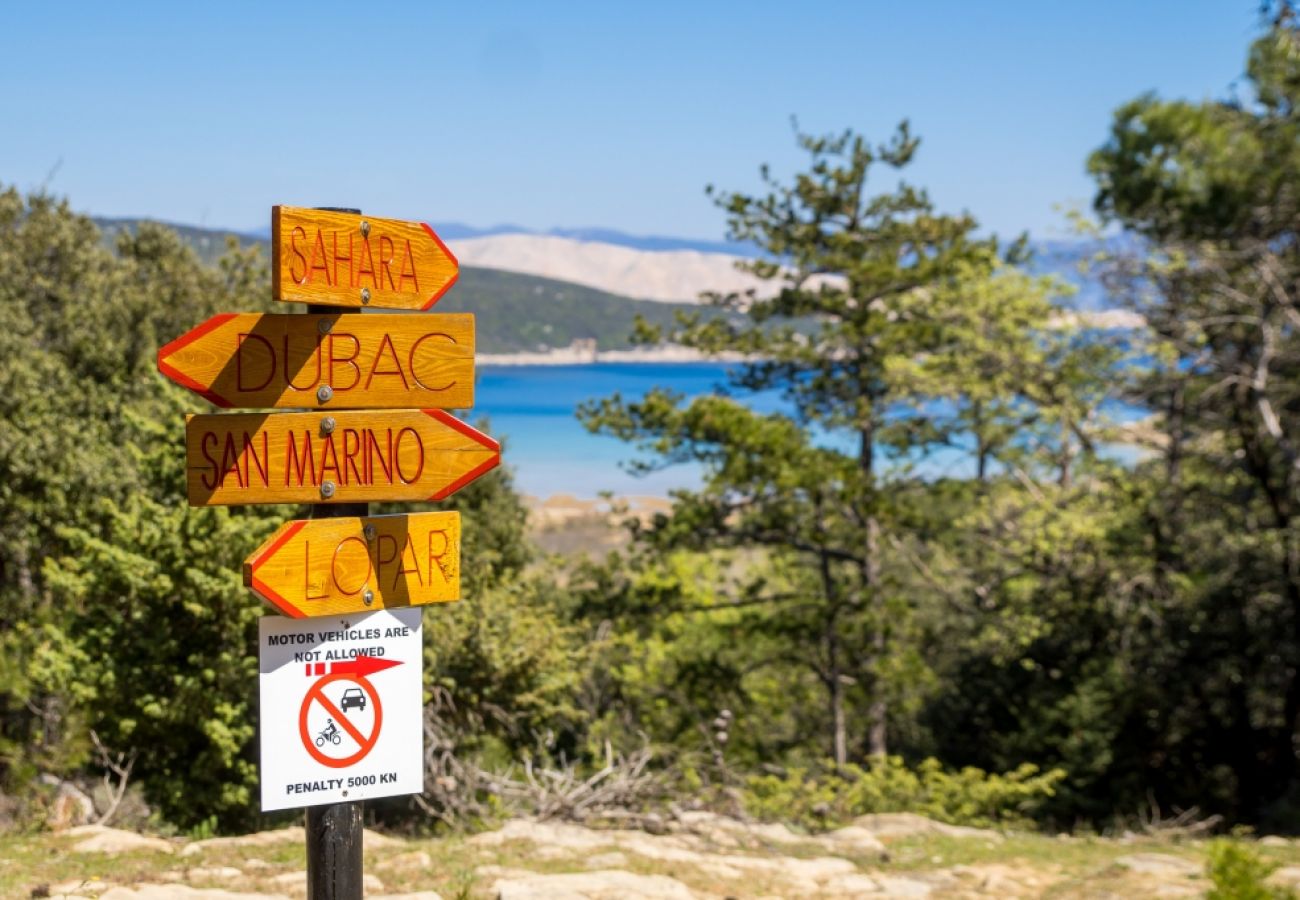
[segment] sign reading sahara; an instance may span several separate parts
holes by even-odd
[[[300,503],[441,500],[498,464],[501,450],[496,441],[442,410],[418,410],[202,415],[186,416],[187,489],[190,506],[271,503]]]
[[[259,620],[261,754],[261,809],[265,811],[417,793],[423,789],[422,660],[421,610],[405,609],[299,620],[267,615]]]
[[[460,579],[460,520],[458,512],[428,512],[411,514],[365,517],[348,517],[291,521],[281,526],[244,563],[244,582],[253,592],[284,615],[298,618],[459,600]]]
[[[332,211],[280,206],[272,208],[272,285],[273,299],[340,306],[424,310],[432,306],[454,283],[458,275],[458,263],[450,251],[427,224]]]
[[[224,408],[322,407],[331,408],[472,408],[474,383],[474,318],[471,314],[422,315],[311,315],[226,313],[214,316],[160,349],[157,366],[164,376]]]

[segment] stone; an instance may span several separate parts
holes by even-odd
[[[198,880],[202,879],[221,880],[228,880],[242,877],[243,873],[240,869],[228,866],[219,866],[217,867],[196,867],[186,870],[185,874],[186,880]]]
[[[140,884],[131,888],[116,887],[100,895],[98,900],[291,900],[287,895],[256,893],[233,892],[222,889],[198,889],[176,884]]]
[[[429,854],[423,851],[416,850],[394,855],[381,860],[376,863],[376,868],[388,870],[407,870],[426,869],[432,866],[433,862]]]
[[[398,894],[390,894],[371,897],[369,900],[442,900],[441,895],[434,891],[430,890],[421,891]]]
[[[1260,846],[1273,847],[1288,847],[1292,844],[1287,838],[1276,835],[1268,835],[1259,839],[1258,843]]]
[[[49,775],[42,775],[39,781],[55,788],[55,793],[46,816],[46,824],[53,832],[88,824],[94,819],[96,812],[93,800],[76,785]]]
[[[846,873],[833,876],[821,884],[821,892],[825,894],[859,897],[866,894],[876,893],[880,891],[880,887],[876,880],[869,876],[859,873]]]
[[[1197,875],[1202,872],[1202,865],[1195,861],[1168,854],[1156,853],[1140,853],[1115,858],[1114,864],[1133,872],[1161,877],[1175,876],[1179,877]]]
[[[48,890],[51,896],[81,894],[96,895],[109,889],[109,884],[96,878],[76,879],[49,885]]]
[[[961,838],[980,838],[998,843],[1003,840],[1002,835],[993,830],[945,824],[914,813],[878,813],[860,816],[853,820],[852,826],[866,830],[879,839],[893,839],[930,834]]]
[[[367,894],[384,890],[383,882],[375,875],[368,873],[363,873],[363,890]]]
[[[136,851],[147,851],[171,853],[176,849],[172,843],[161,838],[147,836],[99,825],[85,825],[72,828],[65,832],[68,836],[82,838],[70,848],[77,852],[93,852],[113,854]]]
[[[887,853],[885,846],[873,832],[863,827],[854,825],[846,827],[818,836],[816,841],[833,852],[846,852],[882,856]]]
[[[576,826],[550,822],[540,822],[523,819],[508,820],[499,830],[478,834],[468,839],[467,844],[477,847],[495,847],[511,841],[519,840],[545,846],[560,846],[576,850],[585,850],[611,845],[615,841],[606,836],[617,832],[596,832]]]
[[[405,846],[405,842],[399,838],[395,838],[367,829],[363,829],[363,846],[365,850],[380,849],[386,849]]]
[[[1268,876],[1267,881],[1269,885],[1281,887],[1289,887],[1293,888],[1300,887],[1300,866],[1284,866],[1277,869]]]
[[[628,858],[624,853],[616,851],[601,853],[585,858],[582,863],[589,868],[598,869],[614,869],[626,867],[628,863]]]
[[[693,895],[683,883],[667,876],[657,875],[642,875],[619,870],[601,870],[592,872],[549,875],[535,875],[528,878],[500,880],[493,885],[493,892],[498,900],[693,900]]]
[[[212,849],[233,847],[265,846],[289,843],[305,843],[305,828],[300,825],[285,828],[239,836],[212,838],[193,842],[184,846],[180,851],[182,856],[191,856]]]
[[[878,890],[882,896],[891,897],[927,897],[933,892],[933,885],[917,879],[900,876],[875,875],[875,880],[878,886]]]

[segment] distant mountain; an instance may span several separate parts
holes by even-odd
[[[770,295],[775,287],[736,269],[738,255],[689,249],[637,249],[624,245],[569,236],[531,234],[518,231],[484,234],[485,230],[445,224],[437,228],[463,266],[460,282],[438,308],[473,310],[482,317],[483,352],[533,351],[566,346],[575,339],[594,339],[600,349],[622,348],[638,313],[657,323],[670,323],[675,309],[698,303],[701,292],[755,290],[761,296]],[[1104,312],[1115,305],[1099,281],[1081,274],[1078,267],[1101,246],[1094,241],[1037,241],[1030,271],[1057,275],[1078,289],[1065,305],[1082,312]],[[225,251],[228,233],[191,226],[170,224],[209,264]],[[138,227],[137,219],[99,219],[106,236]],[[267,246],[267,238],[246,234],[230,234],[243,246]],[[580,233],[591,235],[602,233],[592,229]],[[671,244],[674,238],[652,239]]]
[[[446,240],[462,264],[542,276],[634,298],[666,302],[696,302],[704,291],[736,292],[753,289],[763,294],[772,294],[773,286],[737,269],[738,256],[694,250],[639,250],[613,244],[565,237],[517,234]]]
[[[594,227],[586,228],[556,228],[540,231],[513,224],[502,224],[485,227],[479,227],[456,222],[430,223],[437,234],[447,241],[508,235],[521,235],[568,238],[579,241],[601,243],[635,250],[652,251],[673,251],[686,250],[746,257],[758,257],[758,249],[752,244],[733,241],[704,240],[664,236],[648,236],[632,235],[618,230]],[[271,229],[267,227],[244,232],[249,237],[269,239]]]
[[[659,326],[671,325],[677,312],[691,305],[640,300],[573,283],[543,277],[463,264],[455,287],[437,303],[436,312],[473,312],[476,316],[477,351],[484,353],[536,352],[571,346],[576,341],[591,342],[601,351],[627,348],[637,316]],[[225,253],[228,236],[245,246],[256,246],[269,253],[269,239],[162,222],[174,231],[209,265]],[[135,233],[141,219],[95,219],[109,244],[122,232]],[[458,245],[450,243],[455,253]]]

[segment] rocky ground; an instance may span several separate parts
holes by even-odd
[[[501,900],[687,900],[691,898],[1042,897],[1079,898],[1196,897],[1207,891],[1204,843],[1144,837],[1104,838],[1005,833],[949,826],[907,814],[865,816],[846,828],[816,837],[797,833],[781,825],[751,825],[705,813],[687,813],[657,834],[630,830],[595,830],[567,824],[513,820],[498,830],[471,836],[407,840],[365,833],[367,897],[394,900],[497,898]],[[244,836],[192,841],[163,839],[97,826],[84,826],[57,833],[0,836],[0,896],[126,900],[295,900],[305,895],[304,832],[298,827]],[[1281,866],[1272,877],[1273,883],[1300,888],[1300,844],[1276,837],[1253,842],[1258,853]]]

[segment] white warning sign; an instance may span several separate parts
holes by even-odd
[[[421,609],[387,609],[363,614],[296,619],[265,615],[259,622],[262,811],[268,811],[421,792],[423,787],[422,664]]]

